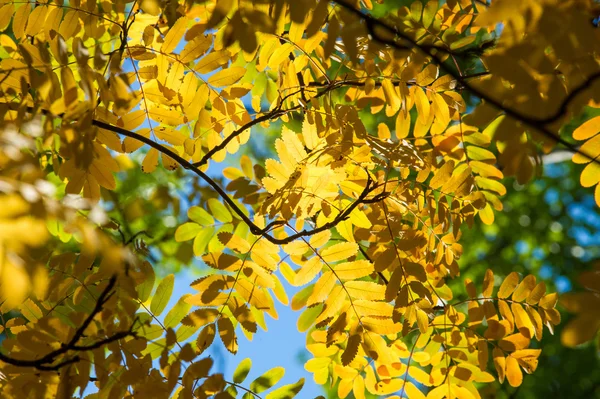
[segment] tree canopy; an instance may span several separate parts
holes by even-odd
[[[291,398],[301,394],[304,381],[283,385],[284,367],[273,368],[252,381],[246,380],[253,361],[244,358],[231,377],[215,370],[206,349],[219,344],[232,354],[259,334],[278,318],[275,301],[301,312],[296,323],[312,356],[304,365],[317,383],[331,388],[339,398],[481,398],[494,381],[518,388],[542,363],[543,339],[561,323],[557,294],[534,263],[508,264],[500,251],[508,240],[528,241],[546,257],[554,256],[582,286],[560,299],[571,315],[561,334],[562,346],[574,347],[594,339],[600,326],[600,270],[591,265],[597,251],[575,261],[544,239],[546,233],[561,242],[558,214],[539,205],[541,225],[502,212],[508,185],[531,187],[520,203],[536,201],[544,165],[560,159],[579,174],[579,186],[560,189],[572,195],[584,192],[600,204],[600,5],[592,0],[378,0],[130,0],[124,1],[0,0],[0,333],[0,393],[7,398]],[[190,283],[192,291],[171,302],[176,271],[201,262],[203,275]],[[481,245],[482,233],[505,228],[510,236]],[[485,256],[473,256],[475,246],[484,247]]]

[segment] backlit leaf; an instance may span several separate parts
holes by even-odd
[[[150,310],[154,315],[159,316],[163,311],[167,305],[170,299],[171,295],[173,291],[174,283],[174,274],[169,274],[161,280],[152,299],[150,306]]]

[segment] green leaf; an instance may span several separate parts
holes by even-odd
[[[202,226],[206,226],[215,224],[214,219],[206,210],[198,206],[194,206],[189,208],[187,214],[190,219],[195,222]]]
[[[297,324],[297,328],[299,332],[304,332],[308,330],[314,323],[316,319],[319,315],[323,309],[323,303],[313,307],[308,308],[298,317]]]
[[[214,233],[214,228],[210,227],[206,227],[199,232],[194,239],[193,248],[194,255],[198,257],[202,256],[205,252],[207,246],[211,239],[216,236]]]
[[[266,395],[265,399],[290,399],[295,397],[302,388],[304,384],[304,378],[302,378],[293,384],[285,385],[281,387]]]
[[[217,220],[223,223],[228,223],[232,221],[232,216],[226,206],[216,199],[212,198],[208,200],[208,205],[212,213]]]
[[[423,16],[422,20],[424,28],[429,28],[429,27],[432,23],[438,10],[439,5],[437,0],[430,0],[425,6],[425,7],[423,11]]]
[[[192,239],[202,230],[202,226],[196,223],[188,223],[183,224],[178,227],[175,233],[175,240],[178,242],[182,242],[187,241]]]
[[[251,368],[252,364],[252,362],[250,358],[246,358],[240,362],[233,374],[233,382],[238,384],[243,382],[247,376]]]
[[[170,299],[173,290],[174,282],[174,275],[170,274],[163,279],[159,284],[150,305],[150,310],[155,316],[159,316],[164,310]]]
[[[467,36],[451,43],[450,48],[451,50],[455,50],[468,45],[475,41],[476,37],[477,36]]]
[[[250,390],[256,393],[260,393],[272,387],[283,377],[285,373],[285,369],[282,367],[276,367],[269,370],[262,375],[255,379],[250,385]]]
[[[179,324],[183,318],[187,315],[190,310],[192,306],[184,301],[192,294],[184,294],[167,314],[164,320],[164,326],[167,328],[171,327],[172,328]]]

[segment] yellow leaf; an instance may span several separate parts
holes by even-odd
[[[40,32],[44,25],[49,8],[46,6],[36,6],[33,10],[29,16],[25,33],[30,36],[34,36]],[[0,21],[0,29],[2,25]],[[2,12],[0,9],[0,16]]]
[[[281,65],[284,61],[289,60],[289,55],[293,48],[293,45],[289,43],[285,43],[279,47],[273,52],[269,58],[268,65],[271,69],[275,70],[279,70],[281,67]]]
[[[506,359],[503,354],[502,350],[496,347],[493,351],[493,361],[498,375],[498,379],[500,383],[503,383],[505,377],[506,371]]]
[[[342,280],[355,280],[359,278],[367,276],[375,271],[371,262],[364,260],[357,260],[357,261],[341,263],[341,264],[335,266],[334,269],[335,274]]]
[[[433,189],[437,189],[441,187],[447,182],[449,181],[452,174],[454,170],[454,161],[448,159],[444,164],[435,174],[431,180],[429,186]]]
[[[493,273],[491,269],[487,269],[485,274],[482,291],[482,296],[485,298],[490,298],[493,292],[494,284],[494,277]]]
[[[313,292],[308,299],[307,304],[309,307],[317,303],[323,302],[328,296],[335,285],[336,281],[336,278],[332,272],[328,271],[319,278],[315,284]]]
[[[345,287],[351,297],[358,299],[373,300],[384,300],[385,296],[386,286],[372,282],[364,281],[350,281],[345,283]]]
[[[358,246],[356,243],[348,242],[342,242],[326,248],[322,251],[321,256],[325,262],[334,262],[347,259],[355,255],[358,251]]]
[[[306,284],[314,279],[321,270],[322,266],[321,260],[316,256],[314,256],[305,263],[304,263],[299,271],[296,275],[294,279],[294,286],[300,286]]]
[[[230,319],[227,317],[221,316],[217,322],[217,326],[219,331],[219,335],[226,349],[232,354],[236,354],[238,349],[237,338],[235,334],[234,327]]]
[[[408,374],[416,381],[426,386],[431,386],[433,382],[431,376],[421,368],[414,366],[409,366],[408,369]]]
[[[322,357],[318,358],[313,358],[308,360],[304,365],[304,369],[307,371],[314,373],[321,369],[328,367],[331,363],[332,359],[328,357]]]
[[[600,116],[596,116],[580,125],[580,126],[573,131],[573,138],[577,140],[586,140],[591,137],[596,135],[596,134],[600,133]]]
[[[14,35],[16,39],[20,39],[24,35],[25,31],[26,24],[31,11],[31,7],[29,3],[25,3],[20,7],[17,10],[14,15],[13,23],[12,28]],[[75,11],[71,11],[71,13],[75,13]]]
[[[182,63],[186,64],[194,60],[206,52],[209,48],[212,43],[212,35],[197,35],[192,41],[188,42],[182,51],[179,56]]]
[[[201,327],[206,325],[215,321],[219,314],[218,309],[206,308],[202,308],[194,311],[183,318],[182,324],[186,326],[190,326]],[[211,331],[206,331],[208,335]],[[204,340],[208,337],[203,337]],[[211,340],[212,343],[212,337]]]
[[[157,165],[158,165],[158,157],[159,153],[158,152],[155,148],[151,148],[146,155],[142,163],[142,171],[145,173],[151,173],[155,170]]]
[[[557,302],[558,298],[558,294],[556,293],[552,293],[545,295],[541,298],[539,302],[539,306],[545,309],[550,309],[554,308]]]
[[[506,377],[508,381],[511,386],[516,387],[520,386],[523,380],[522,372],[516,359],[509,355],[506,359]]]
[[[79,22],[78,11],[70,10],[65,15],[60,25],[59,29],[59,33],[65,41],[70,39],[75,33],[79,26]]]
[[[157,106],[149,109],[148,114],[150,118],[157,122],[162,123],[173,126],[179,125],[183,122],[183,118],[180,112],[173,109],[169,109]]]
[[[401,101],[399,96],[392,82],[388,79],[384,79],[381,83],[384,95],[387,105],[390,110],[386,109],[386,115],[390,116],[394,114],[399,110],[401,105]]]
[[[230,58],[230,53],[225,50],[221,50],[212,52],[201,58],[195,66],[194,70],[200,73],[207,73],[211,72],[220,67],[227,64]]]
[[[528,314],[519,303],[512,303],[511,306],[515,319],[515,324],[520,331],[523,328],[529,331],[529,337],[533,337],[535,334],[535,329],[533,324]]]
[[[172,53],[175,49],[183,37],[187,29],[188,21],[187,17],[180,17],[175,23],[169,30],[165,36],[160,51],[167,54]]]
[[[498,298],[508,298],[513,292],[517,286],[519,282],[519,275],[515,272],[511,272],[505,279],[501,285],[498,292]]]
[[[354,299],[352,303],[354,311],[360,316],[373,317],[392,317],[393,307],[391,304],[384,302],[379,302],[370,300]]]
[[[491,206],[490,203],[486,203],[485,207],[479,211],[478,215],[479,215],[483,223],[487,225],[492,225],[494,222],[495,217],[494,216],[494,211]]]
[[[209,77],[207,81],[209,84],[217,87],[228,86],[232,85],[238,81],[244,76],[246,72],[246,68],[233,66],[222,70]]]
[[[180,146],[184,144],[186,137],[179,132],[171,128],[170,128],[164,126],[160,126],[154,129],[155,136],[161,140],[165,141],[172,145],[176,146]]]
[[[307,154],[305,150],[303,145],[297,135],[292,131],[284,127],[282,133],[282,139],[285,146],[288,152],[292,157],[296,163],[299,163],[307,157]]]
[[[600,153],[600,133],[581,145],[580,151],[573,154],[572,162],[579,164],[586,164],[592,161],[588,155],[594,156]]]
[[[403,388],[406,393],[407,394],[409,399],[426,399],[426,397],[412,382],[408,381],[407,381],[404,386]]]
[[[580,184],[584,187],[592,187],[600,182],[600,161],[597,157],[595,161],[589,163],[584,169],[581,174],[580,179]]]
[[[536,278],[532,275],[527,275],[521,282],[516,289],[512,295],[512,299],[517,302],[522,302],[528,298],[531,292],[536,286]]]
[[[310,123],[306,117],[302,125],[302,134],[305,145],[310,150],[315,149],[318,144],[320,139],[317,133],[316,125]]]
[[[546,292],[546,286],[544,282],[543,281],[539,283],[538,283],[533,290],[532,290],[527,299],[527,303],[531,305],[536,305],[545,294]]]
[[[14,12],[14,5],[11,3],[3,5],[0,9],[0,31],[5,31],[5,30],[8,26],[13,16]]]
[[[218,239],[227,247],[234,250],[239,253],[244,254],[250,251],[251,245],[244,239],[235,234],[227,232],[220,232],[218,235]]]
[[[429,320],[427,315],[424,311],[420,309],[416,309],[417,324],[421,333],[424,334],[429,326]]]
[[[363,211],[357,208],[355,208],[350,214],[350,216],[349,221],[355,226],[366,229],[370,228],[373,224],[371,222]]]
[[[500,179],[504,177],[503,173],[497,168],[493,165],[479,161],[472,161],[468,164],[472,167],[473,172],[479,174],[484,177],[492,177]]]
[[[411,119],[410,113],[406,112],[399,112],[396,119],[395,130],[396,128],[396,138],[400,139],[408,137],[409,133],[410,133]]]
[[[282,250],[283,248],[284,252],[290,255],[301,255],[305,253],[309,248],[308,244],[301,240],[297,240],[299,241],[294,241],[290,243],[283,245]]]
[[[421,87],[417,87],[413,86],[414,88],[414,98],[415,104],[417,108],[419,121],[425,121],[429,118],[430,110],[430,104],[428,99],[425,93]]]
[[[331,236],[331,231],[327,230],[324,231],[316,234],[312,236],[311,237],[309,241],[310,246],[314,248],[318,248],[324,245],[330,240]]]

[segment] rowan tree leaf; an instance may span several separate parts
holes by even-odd
[[[296,382],[297,383],[282,386],[269,393],[264,397],[267,399],[290,399],[295,397],[302,388],[304,384],[304,378],[302,378]]]
[[[164,324],[165,328],[173,328],[177,326],[181,321],[188,313],[192,306],[186,301],[190,294],[187,294],[182,296],[166,315],[164,320]]]
[[[235,332],[234,327],[231,321],[228,317],[220,317],[217,321],[217,325],[219,333],[220,338],[226,349],[233,354],[237,353],[238,348],[237,339]]]
[[[174,283],[174,274],[169,274],[161,280],[157,287],[156,291],[153,297],[150,304],[150,310],[155,316],[159,316],[163,312],[167,305],[171,297],[173,291]]]
[[[347,262],[339,264],[334,267],[334,272],[340,279],[345,280],[354,280],[359,278],[364,277],[370,274],[374,271],[373,265],[371,262],[364,260],[356,260],[358,261]]]
[[[250,371],[252,365],[252,361],[250,358],[246,358],[239,363],[234,372],[233,377],[233,382],[237,383],[238,384],[242,383],[245,379]]]
[[[199,224],[195,223],[187,223],[180,225],[177,229],[175,233],[175,240],[179,242],[187,241],[192,239],[196,237],[200,232],[203,228]]]
[[[500,287],[498,293],[498,298],[508,298],[512,294],[519,283],[520,279],[518,273],[512,272],[505,278]]]
[[[325,248],[321,253],[321,257],[324,262],[334,262],[347,259],[355,255],[358,251],[358,247],[356,243],[350,243],[342,243],[336,244],[330,247]]]
[[[232,216],[226,206],[216,199],[212,198],[208,200],[208,205],[212,215],[214,216],[214,218],[223,223],[227,223],[233,220]]]
[[[180,17],[170,28],[164,38],[163,43],[160,49],[162,53],[171,53],[177,46],[183,37],[186,31],[188,23],[188,19],[185,17]]]
[[[260,376],[255,379],[250,385],[250,390],[258,394],[272,387],[280,381],[283,377],[285,373],[285,369],[282,367],[276,367],[269,370]]]
[[[241,79],[246,73],[246,69],[242,67],[229,67],[218,72],[208,78],[207,82],[211,85],[218,87],[229,86],[235,83]]]

